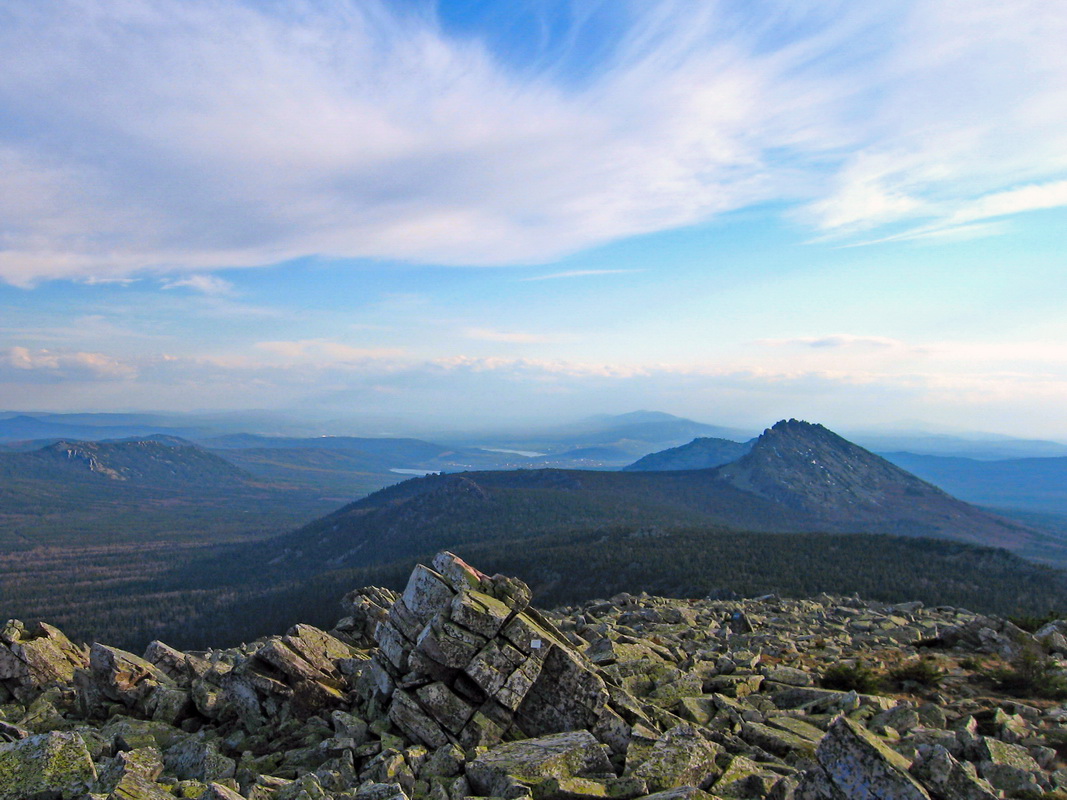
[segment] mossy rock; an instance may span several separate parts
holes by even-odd
[[[96,768],[82,738],[76,733],[60,733],[54,732],[30,737],[20,741],[0,745],[0,800],[20,800],[38,795],[56,794],[68,799],[78,796],[90,788],[97,778]]]

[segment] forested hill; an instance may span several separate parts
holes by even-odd
[[[717,525],[753,531],[810,531],[873,532],[942,537],[983,545],[994,545],[1029,554],[1039,549],[1051,557],[1059,556],[1055,546],[1036,531],[986,513],[956,499],[821,427],[793,420],[769,428],[742,459],[716,469],[666,472],[600,472],[565,470],[520,470],[425,476],[381,490],[270,544],[259,556],[286,564],[286,568],[309,571],[383,563],[434,549],[576,529],[621,525]]]
[[[629,473],[547,469],[479,472],[418,477],[381,490],[268,545],[270,554],[289,568],[316,570],[328,567],[365,565],[395,560],[428,549],[453,547],[459,544],[545,534],[575,528],[633,524],[678,526],[712,523],[756,530],[794,531],[819,529],[815,516],[794,512],[718,481],[709,472]]]
[[[178,488],[189,490],[220,489],[252,481],[252,476],[221,458],[185,441],[168,437],[155,438],[97,442],[61,440],[28,452],[0,452],[0,474],[6,483],[16,482],[44,493],[61,492],[92,485],[105,494],[110,489],[141,487],[153,489]]]
[[[748,453],[755,441],[741,443],[732,440],[710,437],[699,437],[687,444],[650,454],[625,467],[623,471],[670,471],[714,468],[733,461]]]

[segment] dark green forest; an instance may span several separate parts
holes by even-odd
[[[626,526],[459,545],[453,550],[483,571],[517,576],[530,583],[537,604],[546,607],[640,591],[674,597],[755,596],[772,593],[796,598],[821,593],[858,594],[865,599],[898,602],[920,600],[930,605],[948,605],[1004,615],[1042,615],[1067,609],[1067,573],[1027,562],[1003,550],[940,540],[885,535],[740,532],[722,528],[666,529]],[[280,631],[298,620],[329,627],[340,617],[340,597],[352,589],[373,584],[401,590],[414,563],[428,561],[435,553],[428,551],[420,556],[372,567],[332,571],[283,584],[263,584],[249,588],[248,598],[185,623],[142,630],[132,644],[160,638],[181,647],[206,647]]]

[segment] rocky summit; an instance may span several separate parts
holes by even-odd
[[[374,587],[352,591],[343,601],[345,615],[329,633],[307,625],[236,648],[185,653],[155,641],[141,657],[103,644],[77,646],[55,627],[8,622],[0,635],[0,799],[204,800],[459,800],[470,797],[544,800],[762,798],[777,800],[1067,798],[1067,709],[1064,698],[1067,621],[1052,621],[1031,634],[1002,619],[914,602],[891,605],[823,595],[812,599],[676,600],[629,594],[548,612],[534,609],[527,585],[511,577],[485,575],[450,553],[440,553],[429,566],[416,566],[402,594]]]

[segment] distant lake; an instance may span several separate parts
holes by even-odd
[[[545,453],[530,451],[508,449],[492,448],[483,448],[480,449],[490,452],[509,454],[514,454],[530,458],[539,457],[546,455]]]
[[[423,476],[431,474],[435,474],[435,470],[414,469],[394,468],[390,468],[390,472],[398,474]]]

